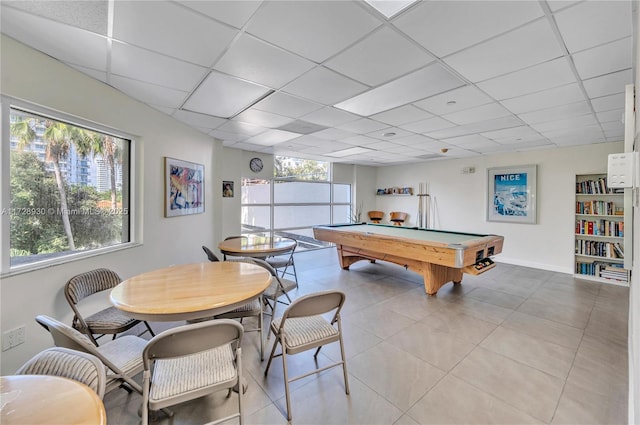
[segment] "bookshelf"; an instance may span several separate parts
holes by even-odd
[[[625,195],[622,189],[612,189],[607,187],[606,174],[585,174],[576,176],[575,213],[575,276],[584,279],[619,285],[628,286],[630,279],[630,271],[625,266],[625,252],[630,244],[624,242],[630,238],[629,229],[625,229]]]

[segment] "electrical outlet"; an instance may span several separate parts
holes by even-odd
[[[18,327],[4,332],[2,336],[2,352],[12,348],[25,342],[26,328],[24,324]]]

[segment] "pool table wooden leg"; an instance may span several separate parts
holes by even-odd
[[[440,288],[449,282],[454,282],[456,285],[461,283],[463,273],[461,269],[454,268],[428,263],[423,263],[423,271],[422,271],[426,293],[429,295],[435,295]]]

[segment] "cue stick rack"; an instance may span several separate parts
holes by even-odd
[[[429,206],[429,202],[428,185],[425,181],[425,183],[419,183],[419,188],[417,196],[419,205],[418,206],[418,228],[428,228],[428,224],[429,222],[428,218]]]

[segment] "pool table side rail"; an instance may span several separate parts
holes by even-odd
[[[478,261],[477,253],[482,250],[487,258],[489,247],[493,247],[493,255],[501,253],[504,237],[495,235],[478,235],[479,237],[463,244],[453,244],[369,233],[359,230],[348,231],[344,226],[338,230],[328,226],[314,226],[314,234],[317,239],[334,243],[340,245],[339,249],[348,253],[360,255],[365,258],[373,258],[391,262],[402,265],[406,265],[405,259],[432,263],[450,267],[459,268],[472,265]]]

